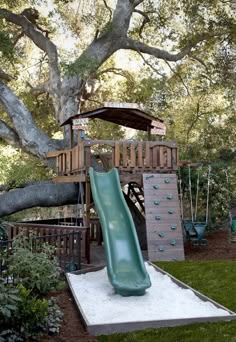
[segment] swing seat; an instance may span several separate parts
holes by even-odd
[[[207,226],[208,225],[204,222],[194,222],[193,225],[197,235],[197,237],[196,241],[192,241],[193,245],[197,245],[206,246],[208,245],[208,240],[203,238],[205,230]]]
[[[203,238],[205,230],[207,226],[208,225],[204,222],[192,222],[192,220],[183,220],[183,224],[186,235],[186,237],[187,241],[191,241],[193,246],[207,246],[208,244],[208,240]]]
[[[193,239],[191,238],[197,237],[197,234],[194,228],[194,226],[192,220],[183,220],[183,226],[186,234],[186,238],[188,241]]]
[[[231,224],[231,232],[236,233],[236,219],[234,218],[233,217]]]

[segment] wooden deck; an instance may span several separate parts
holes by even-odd
[[[76,182],[80,181],[84,182],[87,180],[88,170],[91,165],[91,158],[93,155],[105,171],[114,167],[118,169],[122,182],[136,181],[135,176],[140,178],[143,173],[165,173],[176,172],[178,163],[178,154],[177,147],[175,142],[144,141],[120,141],[98,140],[92,140],[90,141],[83,141],[71,149],[51,152],[48,153],[48,158],[56,158],[56,168],[57,176],[55,179],[56,182]]]

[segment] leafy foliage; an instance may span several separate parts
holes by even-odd
[[[13,246],[12,255],[10,259],[10,263],[9,272],[14,275],[15,282],[21,284],[31,290],[33,294],[37,294],[41,296],[46,294],[56,286],[59,282],[60,268],[59,270],[58,262],[54,254],[54,248],[46,244],[40,244],[34,235],[30,234],[29,238],[25,237],[23,233],[21,233],[14,239]]]
[[[0,278],[0,322],[4,323],[4,320],[12,318],[12,317],[17,310],[18,304],[21,300],[19,292],[19,289],[16,288],[12,286],[6,286],[4,279]]]
[[[0,183],[8,185],[10,188],[15,187],[19,187],[34,181],[45,180],[49,178],[51,174],[51,171],[45,167],[43,163],[34,157],[26,154],[21,151],[8,147],[0,147]]]
[[[49,300],[37,298],[37,296],[32,295],[32,291],[27,289],[22,285],[20,285],[16,288],[3,283],[0,287],[3,293],[0,297],[0,322],[1,324],[0,341],[22,341],[36,339],[40,335],[46,333],[52,335],[57,334],[59,331],[60,323],[63,316],[54,298],[49,299]]]
[[[51,248],[46,245],[41,246],[40,251],[36,251],[35,257],[32,256],[33,252],[33,235],[26,239],[20,233],[13,246],[13,256],[8,256],[7,261],[8,269],[3,274],[8,276],[8,282],[4,279],[0,279],[0,324],[1,328],[0,337],[0,342],[7,341],[22,341],[39,339],[37,337],[45,333],[52,335],[58,333],[62,317],[62,313],[54,298],[46,299],[41,296],[48,294],[51,289],[58,284],[59,269]],[[9,279],[14,279],[14,283],[9,283]]]

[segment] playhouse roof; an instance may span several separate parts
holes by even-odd
[[[61,126],[68,124],[72,124],[74,119],[82,118],[86,118],[93,119],[97,118],[114,123],[127,127],[139,130],[147,131],[149,129],[155,128],[160,128],[164,125],[163,120],[157,118],[145,112],[139,108],[135,106],[127,107],[117,104],[111,104],[107,103],[102,107],[89,111],[78,114],[70,118],[63,122]]]

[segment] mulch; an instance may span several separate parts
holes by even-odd
[[[69,290],[64,290],[56,294],[59,306],[63,312],[64,316],[59,336],[46,337],[40,341],[45,342],[81,342],[92,342],[97,341],[96,337],[89,335],[85,329],[80,319],[77,307],[75,305]],[[230,232],[227,230],[218,230],[207,235],[208,242],[208,246],[192,246],[190,242],[185,244],[185,254],[186,260],[236,260],[236,243],[232,243],[230,239]]]

